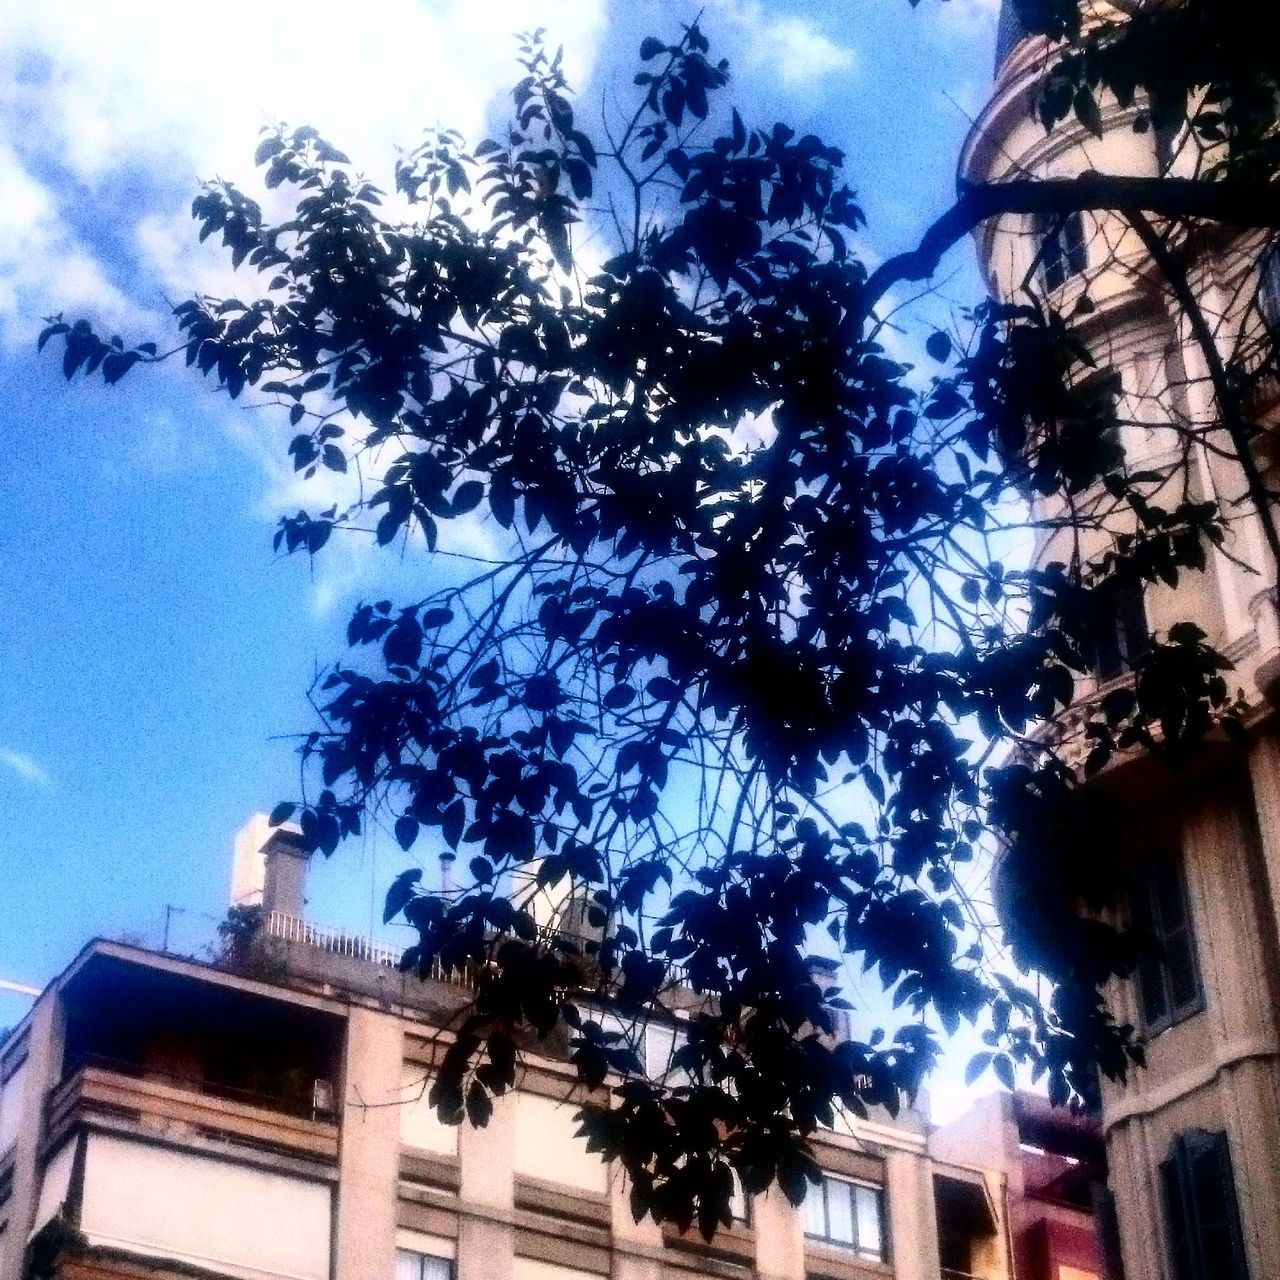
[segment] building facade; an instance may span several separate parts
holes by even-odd
[[[486,1128],[443,1126],[425,1101],[452,1014],[468,1000],[465,984],[445,974],[425,982],[397,971],[393,952],[303,919],[304,860],[289,839],[258,824],[239,841],[232,901],[262,907],[261,933],[252,948],[231,965],[209,965],[103,940],[91,942],[46,990],[0,1051],[0,1276],[84,1280],[538,1280],[755,1280],[958,1280],[1010,1280],[1002,1171],[935,1156],[919,1114],[849,1122],[814,1143],[825,1177],[798,1211],[775,1190],[739,1205],[734,1225],[707,1243],[632,1217],[622,1179],[575,1136],[572,1073],[555,1055],[527,1058],[515,1092],[500,1100]],[[648,1049],[659,1055],[679,1029],[649,1027]]]
[[[990,222],[977,235],[980,264],[993,295],[1008,302],[1035,298],[1074,318],[1095,365],[1088,374],[1116,403],[1119,445],[1133,469],[1165,468],[1192,435],[1188,497],[1217,499],[1234,518],[1228,553],[1211,553],[1206,571],[1116,602],[1107,644],[1099,646],[1097,679],[1081,692],[1086,709],[1123,679],[1124,660],[1175,622],[1192,619],[1236,665],[1229,678],[1247,703],[1248,746],[1214,748],[1195,768],[1174,775],[1138,758],[1116,760],[1089,784],[1107,791],[1119,815],[1112,854],[1129,882],[1119,913],[1156,936],[1166,954],[1111,990],[1112,1010],[1145,1036],[1147,1064],[1123,1086],[1104,1083],[1102,1120],[1126,1280],[1264,1280],[1280,1273],[1280,1043],[1277,1038],[1280,997],[1280,748],[1273,711],[1279,657],[1274,564],[1233,469],[1213,452],[1221,442],[1206,350],[1131,226],[1117,215],[1075,214],[1049,221],[1009,216]],[[1006,0],[994,92],[965,145],[960,177],[984,183],[1017,176],[1072,177],[1088,171],[1137,176],[1192,175],[1197,158],[1183,131],[1134,125],[1145,104],[1103,104],[1101,137],[1070,120],[1047,132],[1033,116],[1031,99],[1052,54],[1043,40],[1026,38]],[[1204,230],[1175,246],[1220,358],[1249,367],[1252,347],[1275,321],[1275,261],[1256,239]],[[1041,538],[1040,560],[1100,559],[1109,541],[1105,533],[1072,547],[1063,531]],[[1248,412],[1263,425],[1275,418],[1275,389],[1264,384]],[[1137,0],[1090,5],[1092,16],[1122,20]],[[1274,490],[1274,460],[1259,458]]]
[[[933,1154],[963,1161],[980,1160],[1004,1172],[1009,1233],[1017,1280],[1119,1280],[1120,1272],[1107,1229],[1109,1213],[1106,1189],[1106,1164],[1100,1125],[1094,1117],[1052,1107],[1043,1095],[1021,1091],[992,1093],[976,1102],[969,1111],[931,1136]]]

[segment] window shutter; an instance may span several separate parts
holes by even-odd
[[[1066,267],[1069,275],[1079,275],[1086,271],[1088,264],[1087,240],[1083,213],[1074,209],[1066,216],[1061,234],[1064,241]]]
[[[1167,1242],[1176,1280],[1248,1280],[1227,1135],[1193,1131],[1176,1138],[1169,1157],[1159,1168],[1165,1209]]]
[[[1153,936],[1163,954],[1142,956],[1137,973],[1144,1025],[1148,1032],[1155,1033],[1201,1009],[1203,1000],[1193,928],[1181,863],[1177,858],[1163,858],[1149,864],[1132,888],[1129,898],[1131,920],[1135,927]]]
[[[1175,1147],[1175,1154],[1161,1164],[1159,1171],[1165,1214],[1166,1238],[1175,1280],[1197,1280],[1196,1271],[1192,1268],[1193,1261],[1186,1200],[1182,1183],[1180,1147]]]
[[[1206,1280],[1247,1280],[1234,1188],[1234,1180],[1226,1134],[1198,1134],[1187,1137],[1187,1180],[1196,1209],[1202,1277]]]
[[[1137,971],[1143,1023],[1149,1030],[1168,1021],[1170,1012],[1166,992],[1162,961],[1158,955],[1147,953],[1141,958]],[[1149,880],[1145,877],[1133,887],[1130,897],[1130,909],[1133,925],[1159,941],[1159,931],[1151,909]]]
[[[1049,290],[1053,291],[1062,287],[1067,277],[1067,273],[1063,258],[1063,246],[1060,232],[1050,225],[1044,233],[1041,254],[1042,267],[1045,284]]]

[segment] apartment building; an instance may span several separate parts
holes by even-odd
[[[1007,217],[991,221],[976,234],[980,265],[996,298],[1025,301],[1031,293],[1072,317],[1096,367],[1089,375],[1117,407],[1117,441],[1133,470],[1158,469],[1172,463],[1190,433],[1206,442],[1192,449],[1188,497],[1216,497],[1234,519],[1230,554],[1211,552],[1206,572],[1113,599],[1110,634],[1098,646],[1096,678],[1079,691],[1082,713],[1124,680],[1125,660],[1178,620],[1193,620],[1236,665],[1230,679],[1247,701],[1248,744],[1217,748],[1176,776],[1137,756],[1117,759],[1088,784],[1110,798],[1116,816],[1108,855],[1126,873],[1129,887],[1117,914],[1156,935],[1168,959],[1148,961],[1132,981],[1114,983],[1108,999],[1117,1018],[1138,1028],[1146,1041],[1147,1066],[1123,1085],[1104,1082],[1101,1120],[1127,1280],[1261,1280],[1280,1274],[1280,974],[1280,749],[1275,716],[1280,658],[1275,572],[1259,523],[1241,501],[1240,480],[1213,450],[1218,422],[1206,350],[1128,221],[1101,212],[1050,219]],[[1193,174],[1195,150],[1177,130],[1134,126],[1146,104],[1103,102],[1100,137],[1069,121],[1047,132],[1033,116],[1033,97],[1053,54],[1043,40],[1027,38],[1013,3],[1004,0],[995,86],[965,145],[960,177],[979,183],[1026,176],[1069,177],[1090,171],[1122,175]],[[1195,299],[1221,357],[1244,369],[1280,330],[1280,265],[1259,238],[1206,229],[1177,245]],[[1042,562],[1101,556],[1105,536],[1072,549],[1063,532],[1044,536],[1036,554]],[[1276,422],[1277,387],[1262,380],[1247,411],[1262,426]],[[1090,0],[1085,15],[1121,21],[1150,0]],[[1085,755],[1078,715],[1057,727],[1064,750]],[[1274,492],[1274,453],[1259,457]],[[1061,504],[1045,499],[1037,512],[1051,519]]]
[[[932,1134],[930,1145],[935,1155],[965,1161],[979,1159],[1002,1170],[1006,1181],[1008,1223],[1017,1280],[1120,1280],[1114,1237],[1108,1226],[1113,1217],[1106,1185],[1105,1153],[1100,1124],[1095,1117],[1052,1107],[1042,1095],[1021,1091],[992,1093],[978,1100],[965,1114]]]
[[[850,1122],[816,1139],[824,1179],[798,1211],[775,1190],[739,1204],[736,1221],[710,1243],[632,1218],[621,1176],[588,1152],[573,1130],[574,1080],[554,1053],[526,1060],[517,1091],[500,1101],[487,1128],[442,1126],[424,1098],[451,1016],[469,998],[464,982],[444,974],[425,982],[399,973],[393,952],[303,918],[306,860],[285,832],[271,833],[259,819],[239,839],[232,901],[262,906],[262,930],[244,963],[225,968],[103,940],[91,941],[48,987],[0,1050],[0,1277],[33,1274],[64,1280],[518,1280],[738,1280],[1009,1279],[1003,1172],[935,1155],[918,1113]],[[647,1028],[648,1053],[668,1053],[674,1026]]]

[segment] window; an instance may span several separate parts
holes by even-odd
[[[648,1078],[675,1086],[690,1083],[687,1074],[672,1063],[673,1054],[686,1043],[686,1032],[677,1025],[654,1021],[644,1023],[624,1019],[613,1013],[600,1011],[593,1015],[604,1031],[621,1035],[625,1044],[636,1053]]]
[[[1176,1280],[1248,1280],[1238,1217],[1231,1161],[1226,1134],[1193,1130],[1178,1136],[1171,1146],[1169,1157],[1159,1167],[1166,1222],[1166,1241]]]
[[[1068,280],[1085,272],[1088,266],[1088,257],[1084,217],[1078,210],[1062,215],[1056,215],[1041,224],[1040,260],[1045,287],[1051,291],[1061,289]]]
[[[882,1188],[826,1175],[818,1183],[809,1185],[804,1203],[805,1234],[810,1237],[853,1249],[863,1258],[885,1261],[884,1201]]]
[[[1264,256],[1261,269],[1258,296],[1258,304],[1264,321],[1274,336],[1280,331],[1280,244],[1272,246]]]
[[[1148,953],[1138,965],[1137,976],[1143,1023],[1151,1035],[1163,1030],[1204,1008],[1190,911],[1182,867],[1177,858],[1165,857],[1152,862],[1142,871],[1129,896],[1131,923],[1149,935],[1159,947],[1159,954]]]
[[[450,1259],[420,1253],[399,1247],[396,1252],[396,1265],[395,1280],[453,1280],[453,1265]]]
[[[1124,673],[1150,647],[1150,634],[1145,612],[1142,587],[1139,583],[1112,578],[1105,581],[1093,590],[1094,611],[1092,621],[1093,666],[1100,682],[1113,679]]]

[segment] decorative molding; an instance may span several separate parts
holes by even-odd
[[[1163,1085],[1128,1096],[1105,1110],[1102,1124],[1104,1135],[1109,1137],[1114,1129],[1136,1118],[1152,1115],[1185,1097],[1214,1083],[1225,1071],[1246,1061],[1280,1058],[1280,1045],[1271,1037],[1255,1036],[1234,1039],[1218,1046],[1213,1059],[1197,1068],[1180,1073]]]

